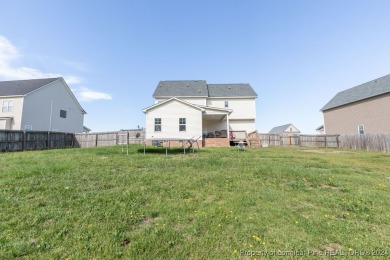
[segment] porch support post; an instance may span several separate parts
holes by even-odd
[[[230,144],[230,137],[229,122],[229,114],[227,114],[227,121],[226,119],[227,123],[227,137],[229,141]]]

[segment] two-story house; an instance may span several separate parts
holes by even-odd
[[[255,127],[256,113],[256,102],[257,94],[249,84],[208,84],[203,80],[193,80],[191,81],[160,81],[157,86],[154,92],[155,104],[142,110],[146,115],[146,139],[177,138],[198,138],[201,140],[207,137],[222,138],[222,145],[229,145],[230,131],[253,131],[257,128]]]
[[[46,131],[56,131],[74,133],[76,132],[81,133],[83,129],[84,114],[86,113],[77,100],[63,78],[51,78],[24,80],[8,81],[0,81],[0,129],[7,130],[23,130]]]
[[[390,133],[390,112],[389,108],[390,102],[390,74],[340,92],[333,97],[321,110],[323,112],[324,120],[324,126],[326,134],[365,134]]]

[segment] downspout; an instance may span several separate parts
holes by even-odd
[[[52,127],[52,120],[53,106],[53,101],[51,101],[50,116],[49,127],[49,131],[51,131]]]

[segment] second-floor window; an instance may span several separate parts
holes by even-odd
[[[229,102],[228,101],[224,101],[224,104],[225,108],[229,107]]]
[[[162,123],[161,118],[155,118],[154,129],[155,132],[161,132],[162,127],[161,126]]]
[[[179,131],[186,131],[186,118],[179,118]]]
[[[2,105],[2,112],[13,112],[13,100],[3,100]]]

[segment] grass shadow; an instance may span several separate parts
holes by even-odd
[[[142,148],[137,149],[138,154],[139,153],[154,154],[166,154],[166,151],[169,155],[184,154],[183,148],[176,147],[168,148],[167,151],[165,147],[147,147],[146,149]],[[185,149],[185,153],[193,153],[192,149]],[[199,150],[195,149],[195,153],[199,152]]]

